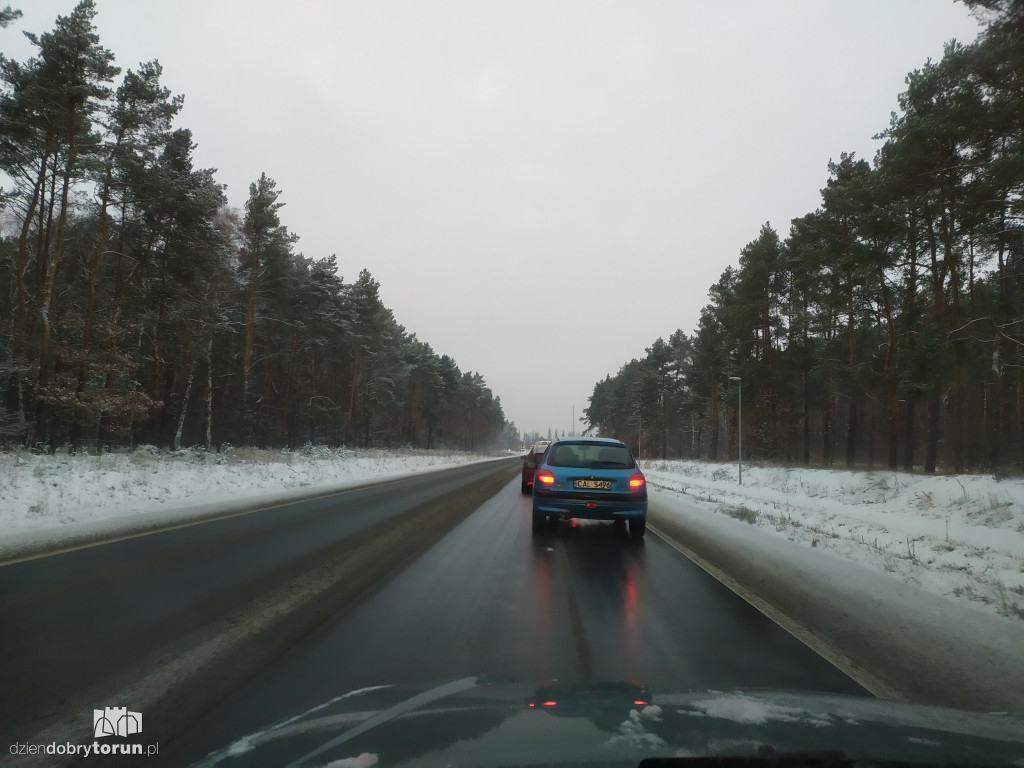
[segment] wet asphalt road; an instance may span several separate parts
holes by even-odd
[[[529,498],[520,494],[518,477],[473,513],[432,548],[360,602],[329,620],[206,714],[201,723],[160,749],[165,762],[172,765],[194,760],[250,732],[299,713],[346,692],[371,685],[438,682],[476,674],[507,675],[533,684],[552,680],[628,680],[646,684],[654,693],[704,689],[764,688],[866,694],[863,688],[751,607],[649,531],[644,543],[634,546],[608,525],[583,523],[537,537],[530,532]]]
[[[289,581],[378,537],[391,535],[411,510],[463,494],[497,472],[511,473],[519,462],[507,460],[470,465],[359,488],[240,515],[0,566],[0,743],[29,740],[40,730],[69,716],[90,717],[92,707],[115,706],[108,694],[135,683],[165,663],[175,643],[188,636],[216,634],[232,611],[238,611]],[[66,737],[77,740],[89,733],[87,725],[70,729]]]

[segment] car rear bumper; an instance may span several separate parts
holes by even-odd
[[[541,495],[535,488],[533,502],[533,513],[551,517],[603,520],[620,520],[645,519],[647,512],[647,498],[639,499],[619,495],[602,498],[588,493],[584,498],[561,495]]]

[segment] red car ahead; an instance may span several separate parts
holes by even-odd
[[[533,445],[524,460],[522,475],[522,494],[531,494],[537,466],[541,463],[550,441],[539,441]]]

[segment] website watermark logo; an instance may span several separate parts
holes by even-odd
[[[93,709],[93,734],[96,739],[108,736],[118,736],[125,737],[142,733],[142,713],[127,711],[126,707],[106,707],[105,709]]]
[[[16,756],[69,756],[81,758],[116,755],[129,755],[151,757],[159,754],[159,743],[146,744],[135,742],[125,742],[117,740],[142,734],[143,728],[143,718],[141,713],[129,711],[126,707],[106,707],[102,709],[93,709],[92,741],[85,743],[63,742],[42,743],[20,742],[10,745],[9,754]],[[114,737],[114,741],[99,740]]]

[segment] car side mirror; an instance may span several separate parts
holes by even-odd
[[[530,461],[526,463],[527,468],[535,469],[538,465],[537,462],[533,461]]]

